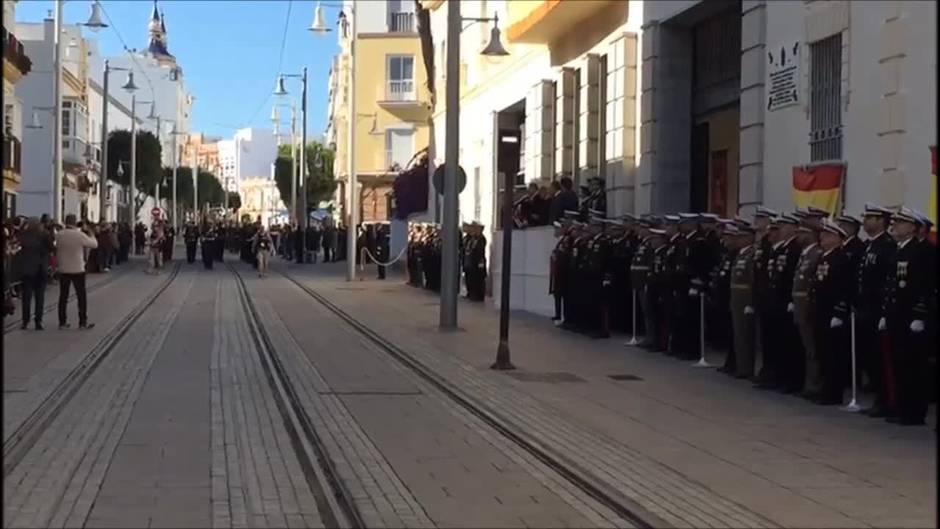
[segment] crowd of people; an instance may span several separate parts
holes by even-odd
[[[690,361],[702,354],[701,321],[705,320],[704,337],[709,347],[728,352],[721,371],[736,378],[751,379],[756,387],[795,394],[822,405],[842,405],[844,393],[852,380],[852,331],[859,368],[856,375],[878,398],[864,413],[904,425],[923,424],[932,387],[928,359],[936,333],[937,302],[935,269],[936,245],[928,239],[932,221],[906,206],[896,211],[868,204],[859,217],[844,213],[831,219],[828,212],[812,207],[782,214],[760,207],[752,219],[724,219],[712,214],[688,214],[608,219],[598,210],[586,216],[570,210],[555,224],[559,237],[550,262],[550,292],[554,297],[556,326],[600,338],[609,337],[612,330],[635,332],[644,336],[642,347]],[[760,372],[754,372],[759,351]]]
[[[406,255],[407,284],[439,292],[441,287],[441,259],[443,244],[440,225],[430,223],[417,223],[410,226]],[[467,300],[481,302],[485,300],[487,271],[486,260],[486,239],[483,225],[475,221],[463,224],[462,233],[459,239],[459,269],[462,273],[466,293]]]
[[[532,181],[521,196],[516,198],[513,204],[513,216],[514,228],[519,229],[549,225],[560,220],[565,211],[577,211],[584,215],[590,210],[606,211],[606,197],[605,182],[602,178],[596,177],[589,179],[587,186],[580,186],[580,197],[573,189],[573,180],[569,177],[564,177],[545,186]]]

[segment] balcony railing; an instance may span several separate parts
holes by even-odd
[[[391,12],[389,15],[389,32],[415,32],[415,14],[412,12]]]
[[[388,80],[386,87],[385,100],[395,102],[407,102],[416,101],[416,94],[414,80]]]
[[[3,170],[12,170],[13,173],[17,174],[21,174],[21,143],[19,139],[13,136],[8,136],[4,138],[3,145]]]
[[[84,140],[76,137],[66,137],[62,143],[62,156],[63,162],[76,165],[83,166],[87,166],[88,145]]]
[[[3,57],[13,63],[23,76],[30,72],[32,64],[30,59],[25,53],[23,45],[13,34],[3,27],[2,31],[3,49]]]

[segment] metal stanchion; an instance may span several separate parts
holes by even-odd
[[[694,367],[707,368],[714,367],[706,361],[705,347],[705,297],[704,292],[699,292],[700,306],[700,358],[698,362],[692,365]]]
[[[624,344],[630,346],[634,346],[639,343],[637,339],[637,313],[636,290],[632,289],[632,339]]]
[[[861,409],[857,402],[857,379],[856,350],[856,323],[855,312],[853,309],[850,315],[851,343],[851,366],[852,396],[849,404],[842,408],[843,411],[852,412],[857,412]]]

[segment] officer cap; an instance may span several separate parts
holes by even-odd
[[[589,208],[588,213],[591,217],[597,217],[602,219],[606,216],[604,212],[600,210],[590,209]]]
[[[562,214],[567,218],[571,219],[575,219],[579,217],[580,215],[579,211],[565,210]]]
[[[733,223],[739,228],[743,227],[741,226],[746,226],[750,227],[751,226],[751,222],[738,215],[736,215],[733,220]]]
[[[934,224],[933,223],[926,215],[921,212],[917,210],[912,210],[915,214],[920,220],[922,225],[928,226],[932,226]]]
[[[766,217],[773,218],[778,216],[779,214],[775,211],[769,208],[762,206],[758,206],[756,211],[753,217]]]
[[[863,217],[876,216],[889,217],[893,214],[891,210],[871,203],[866,203],[863,211],[861,216]]]
[[[816,233],[817,230],[813,227],[809,225],[804,223],[805,224],[801,224],[797,229],[797,232],[802,233]]]
[[[785,224],[796,225],[800,225],[800,220],[796,217],[792,215],[788,214],[783,214],[776,217],[773,221],[774,224],[781,225]]]
[[[629,222],[634,222],[638,220],[638,217],[632,214],[628,213],[627,213],[620,216],[619,219],[622,220]]]
[[[715,223],[721,220],[717,214],[711,213],[702,213],[700,216],[700,221],[704,223]]]
[[[809,206],[806,210],[807,216],[814,217],[825,217],[829,216],[829,212],[825,210],[813,206]]]
[[[625,224],[622,220],[618,219],[602,219],[602,222],[612,226],[616,226],[623,227]]]
[[[698,222],[701,218],[700,214],[688,213],[679,213],[678,215],[680,224],[682,222]]]
[[[648,229],[653,227],[654,225],[654,221],[649,218],[642,218],[637,221],[638,225],[644,228]]]
[[[724,236],[732,236],[740,234],[740,230],[732,224],[728,224],[730,225],[726,225],[722,234]]]
[[[668,214],[663,216],[663,223],[666,224],[676,224],[680,222],[680,216],[678,215],[668,215]]]
[[[804,209],[800,208],[797,208],[793,213],[792,215],[797,218],[801,220],[803,220],[809,217],[809,216],[808,212]]]
[[[752,235],[756,234],[756,230],[753,226],[749,225],[735,225],[735,230],[736,228],[737,235]]]
[[[892,220],[896,222],[907,222],[919,225],[923,224],[922,218],[913,210],[903,205],[898,211],[892,214]]]
[[[847,237],[847,232],[836,223],[828,219],[824,219],[821,224],[821,230],[827,232],[836,234],[843,238]]]
[[[717,221],[720,224],[727,226],[735,223],[735,220],[731,219],[723,218],[718,218]]]
[[[649,237],[651,238],[659,236],[665,236],[667,232],[663,229],[661,229],[651,228],[649,231],[650,235]]]
[[[861,224],[861,221],[857,218],[850,215],[844,214],[836,217],[835,220],[838,222],[848,223],[853,224],[857,226]]]

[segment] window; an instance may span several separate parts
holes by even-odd
[[[62,136],[70,136],[72,127],[71,128],[72,105],[71,101],[64,101],[62,104]]]
[[[407,129],[393,129],[386,132],[386,165],[385,169],[390,169],[396,166],[400,170],[404,168],[410,160],[414,152],[413,130]]]
[[[810,137],[811,161],[841,160],[842,156],[842,129],[841,114],[842,110],[841,97],[842,38],[841,33],[811,44],[810,49],[811,59],[810,70],[810,116],[811,128]]]
[[[389,56],[387,63],[387,87],[386,96],[388,101],[406,101],[415,99],[414,80],[414,56]]]
[[[605,147],[605,156],[607,161],[623,158],[624,126],[624,98],[625,66],[624,54],[625,48],[623,39],[619,39],[612,46],[607,59],[605,115],[606,132]]]

